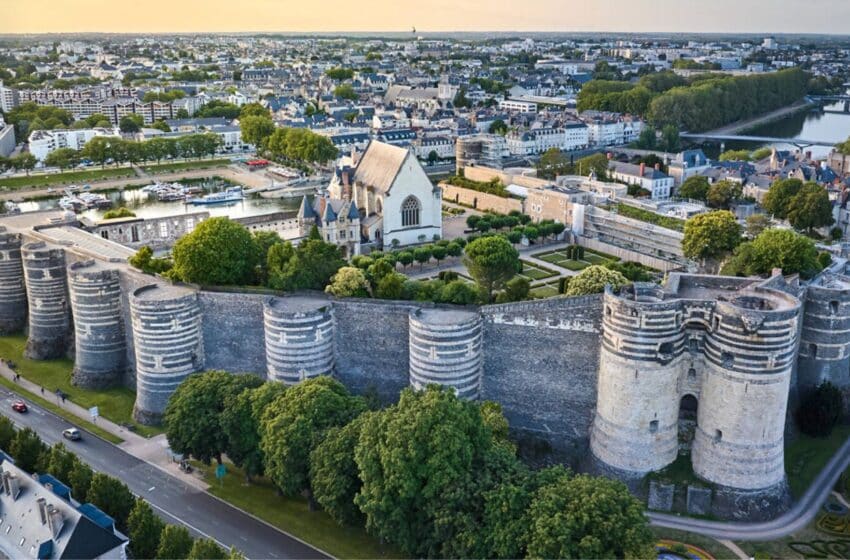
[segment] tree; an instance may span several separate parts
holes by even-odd
[[[48,449],[36,432],[29,428],[25,428],[18,431],[13,438],[9,447],[9,452],[14,459],[16,466],[30,473],[34,473],[37,469],[38,464],[41,457]]]
[[[138,132],[144,124],[143,119],[141,115],[132,114],[121,117],[119,123],[119,128],[121,132],[130,133]]]
[[[117,209],[113,209],[108,211],[104,213],[103,218],[105,220],[118,218],[135,217],[136,215],[133,211],[123,206]]]
[[[238,393],[230,393],[225,398],[224,409],[220,417],[220,423],[225,439],[225,450],[229,459],[235,464],[243,469],[247,480],[253,476],[262,474],[264,470],[264,458],[260,445],[261,438],[260,429],[261,417],[266,407],[286,390],[286,385],[278,382],[269,381],[258,387],[246,389]]]
[[[678,189],[678,196],[682,198],[704,201],[707,200],[709,190],[711,185],[706,177],[698,175],[687,178]]]
[[[508,127],[506,123],[501,119],[495,119],[491,124],[488,130],[489,134],[498,134],[504,136],[508,131]]]
[[[767,215],[759,213],[760,214],[752,214],[746,218],[746,225],[745,227],[747,235],[750,239],[754,239],[765,230],[772,226],[772,222]]]
[[[173,247],[174,274],[180,279],[187,282],[216,285],[237,284],[247,284],[253,281],[257,257],[251,235],[243,226],[225,217],[215,217],[204,220],[190,233],[180,238]]]
[[[170,127],[165,121],[160,119],[154,122],[150,125],[150,128],[160,130],[167,133],[172,131]]]
[[[325,163],[337,157],[338,151],[329,138],[315,133],[305,128],[284,128],[275,128],[273,133],[267,140],[266,147],[273,156],[298,163],[308,162]]]
[[[832,204],[825,188],[814,182],[806,182],[798,193],[791,199],[787,208],[787,217],[790,224],[797,230],[806,230],[810,232],[814,229],[824,226],[831,225],[834,221],[832,214]]]
[[[403,275],[394,271],[381,278],[376,287],[375,292],[375,297],[382,299],[395,300],[403,298],[404,290],[404,284],[407,278]]]
[[[253,145],[259,149],[263,147],[274,132],[276,127],[271,118],[267,116],[250,115],[240,118],[241,139],[245,142]]]
[[[432,256],[432,252],[429,245],[422,247],[418,247],[414,249],[413,254],[416,261],[422,265],[423,265],[430,261]]]
[[[71,453],[67,450],[62,442],[58,442],[51,447],[48,456],[46,468],[46,472],[50,474],[59,480],[64,482],[69,480],[69,475],[75,467],[75,455]]]
[[[340,99],[351,100],[356,100],[359,96],[352,86],[349,84],[340,84],[333,89],[334,96]]]
[[[127,486],[119,480],[102,473],[94,473],[87,495],[88,501],[100,509],[115,520],[116,526],[122,532],[128,532],[128,518],[135,504],[135,498]]]
[[[798,179],[792,178],[778,180],[773,183],[766,194],[762,203],[762,206],[777,219],[786,219],[791,200],[802,189],[803,183]]]
[[[732,213],[725,210],[719,210],[695,216],[685,222],[682,246],[684,255],[688,258],[696,260],[701,260],[717,258],[733,250],[740,243],[740,227]]]
[[[82,158],[87,159],[104,167],[106,162],[112,157],[112,145],[116,139],[102,136],[95,136],[85,144],[80,154]]]
[[[341,267],[331,279],[331,283],[325,288],[325,291],[338,297],[369,297],[370,293],[370,286],[365,274],[361,269],[353,267]]]
[[[804,278],[810,277],[820,271],[821,265],[818,260],[817,248],[811,239],[786,229],[766,229],[751,242],[741,244],[735,251],[734,255],[723,268],[722,273],[728,275],[746,275],[769,274],[774,268],[779,268],[786,274],[800,273]]]
[[[408,266],[413,263],[414,259],[413,253],[409,251],[402,251],[397,254],[397,262],[401,264],[406,268]]]
[[[428,153],[427,160],[430,165],[434,165],[439,159],[439,154],[434,150],[432,150]]]
[[[355,504],[354,499],[362,485],[354,455],[363,425],[369,413],[364,413],[344,426],[331,428],[327,432],[322,442],[317,445],[310,454],[310,479],[315,499],[328,514],[338,523],[344,525],[360,525],[363,521],[363,514]]]
[[[476,404],[458,399],[452,390],[431,385],[423,391],[403,390],[397,404],[369,415],[363,421],[360,437],[355,449],[355,458],[363,485],[354,502],[366,516],[366,527],[369,532],[396,545],[408,556],[458,556],[455,550],[443,548],[456,543],[454,539],[459,526],[470,518],[464,513],[478,504],[478,487],[476,480],[480,477],[493,444],[492,434],[483,421],[480,409]]]
[[[600,265],[593,265],[586,268],[571,279],[566,295],[571,296],[585,295],[603,292],[606,285],[611,285],[612,288],[616,290],[630,283],[619,271],[612,270]]]
[[[307,379],[292,387],[270,404],[263,416],[262,423],[261,448],[265,456],[266,474],[285,495],[295,495],[310,490],[309,458],[312,451],[321,440],[324,432],[331,427],[343,426],[365,410],[365,403],[362,398],[351,396],[342,384],[330,377],[321,376]]]
[[[240,122],[248,117],[269,117],[270,113],[268,109],[261,104],[253,101],[252,103],[248,103],[242,106],[239,114]]]
[[[742,193],[742,186],[738,183],[726,180],[722,180],[710,186],[706,199],[708,206],[715,208],[728,209],[731,203],[741,197]]]
[[[497,298],[497,302],[517,302],[527,299],[530,291],[530,283],[525,277],[516,276],[505,283],[505,289]]]
[[[71,148],[59,148],[47,154],[44,160],[44,165],[51,167],[58,167],[62,170],[76,166],[79,162],[79,155],[78,151]]]
[[[441,291],[439,299],[441,303],[448,303],[458,305],[471,305],[477,302],[479,298],[479,292],[473,285],[461,279],[457,279],[448,282]]]
[[[299,290],[323,290],[330,283],[331,279],[345,263],[338,246],[325,242],[318,238],[308,238],[295,248],[288,242],[276,245],[269,251],[268,264],[269,286],[275,289],[290,291]]]
[[[662,137],[660,145],[661,149],[667,152],[678,152],[681,147],[681,143],[679,130],[677,126],[669,124],[662,127]]]
[[[155,558],[165,526],[164,522],[155,514],[149,504],[141,498],[137,498],[134,506],[128,517],[127,525],[129,530],[130,544],[134,558]]]
[[[533,558],[646,558],[655,556],[654,539],[643,511],[643,505],[630,493],[623,483],[606,478],[581,475],[572,477],[565,473],[537,490],[530,506],[530,535],[527,555]]]
[[[354,73],[352,69],[348,68],[337,67],[326,70],[325,74],[332,79],[340,81],[353,78]]]
[[[206,372],[190,375],[178,387],[169,399],[164,416],[164,425],[170,446],[175,452],[189,454],[207,464],[214,458],[221,464],[221,454],[226,447],[227,442],[220,423],[226,397],[230,394],[237,394],[248,388],[259,386],[262,382],[258,377],[251,375],[234,375],[223,371],[211,370]]]
[[[14,424],[10,419],[4,416],[0,416],[0,449],[10,449],[10,446],[16,435]]]
[[[471,106],[471,104],[467,96],[467,91],[465,87],[460,87],[457,92],[453,99],[453,106],[456,108],[467,108]]]
[[[22,153],[10,159],[11,166],[17,170],[25,170],[28,177],[31,170],[34,169],[39,160],[31,153],[27,152],[26,153]]]
[[[640,133],[636,144],[639,149],[651,150],[655,149],[657,141],[657,134],[654,127],[648,125],[643,127]]]
[[[569,173],[572,169],[568,158],[557,148],[552,147],[541,155],[536,167],[538,172],[539,177],[547,179],[553,179],[557,176]]]
[[[73,466],[69,472],[67,481],[71,488],[72,496],[81,503],[89,502],[88,493],[94,474],[93,470],[87,465],[83,463],[75,456]]]
[[[228,556],[227,552],[213,540],[205,538],[195,540],[187,556],[188,560],[227,560]]]
[[[801,431],[807,435],[814,437],[825,437],[830,435],[843,414],[843,397],[841,391],[834,385],[829,382],[824,382],[804,397],[797,411],[796,419]]]
[[[185,527],[176,525],[166,525],[161,534],[159,544],[156,553],[156,558],[162,560],[182,560],[188,558],[193,545],[193,540],[189,532]]]
[[[470,274],[484,293],[489,302],[492,298],[493,291],[500,289],[516,274],[520,266],[519,253],[506,238],[499,236],[493,236],[476,239],[466,246],[464,262]]]
[[[750,161],[751,156],[749,150],[744,149],[742,150],[728,150],[719,155],[719,161]]]

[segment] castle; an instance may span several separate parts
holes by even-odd
[[[584,461],[589,467],[630,481],[670,464],[683,446],[689,447],[695,474],[721,489],[727,502],[755,518],[788,505],[783,453],[789,413],[800,393],[827,380],[850,392],[850,277],[844,275],[845,259],[806,285],[776,274],[765,280],[671,273],[664,286],[638,283],[617,293],[460,308],[420,302],[338,299],[322,294],[266,294],[203,290],[170,283],[127,266],[131,250],[66,223],[35,222],[42,214],[3,217],[0,235],[0,332],[28,332],[27,355],[35,359],[75,356],[74,383],[93,388],[122,384],[136,388],[135,418],[144,423],[159,422],[171,393],[189,373],[217,368],[290,383],[330,372],[355,392],[373,390],[390,402],[405,387],[437,383],[455,388],[461,397],[498,401],[514,430],[549,441],[557,451]]]

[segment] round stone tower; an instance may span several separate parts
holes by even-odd
[[[20,234],[11,233],[6,231],[5,227],[0,226],[0,335],[14,333],[23,331],[26,325],[27,311],[27,302],[21,248],[22,242]]]
[[[850,278],[826,273],[820,277],[817,284],[811,284],[806,289],[797,374],[797,389],[802,395],[827,381],[838,387],[845,395],[845,410],[850,406],[850,321]]]
[[[431,383],[453,388],[459,397],[467,399],[475,399],[479,398],[483,363],[482,350],[483,325],[480,313],[461,310],[445,309],[418,309],[409,314],[409,384],[416,389],[421,389]]]
[[[69,290],[75,328],[75,365],[72,378],[75,384],[82,387],[96,389],[120,385],[127,366],[126,354],[127,350],[121,303],[121,289],[118,271],[93,260],[72,263],[68,268]]]
[[[665,301],[661,287],[637,284],[623,289],[619,296],[606,289],[603,300],[603,334],[599,368],[597,407],[591,433],[591,449],[594,457],[626,478],[636,478],[649,471],[661,469],[675,460],[678,448],[679,378],[685,366],[685,337],[682,321],[681,302],[676,299]]]
[[[787,403],[792,372],[796,359],[801,304],[797,298],[777,290],[758,289],[738,292],[716,302],[710,328],[705,340],[706,375],[703,380],[697,424],[692,450],[693,470],[698,476],[713,483],[744,490],[760,490],[784,484],[784,435]]]
[[[264,303],[264,318],[267,371],[268,379],[294,385],[303,379],[332,374],[334,366],[334,320],[332,304],[324,299],[295,296],[280,298],[271,298]]]
[[[25,244],[22,249],[28,303],[29,321],[28,339],[25,352],[26,357],[33,359],[51,359],[65,356],[70,342],[70,308],[68,301],[65,256],[64,250],[60,248],[49,249],[43,242]]]
[[[204,368],[204,357],[201,312],[196,293],[190,289],[168,285],[149,285],[136,290],[130,297],[130,306],[135,355],[137,394],[133,415],[136,420],[145,424],[155,424],[160,422],[169,398],[182,381],[189,375]]]

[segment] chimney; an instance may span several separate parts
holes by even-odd
[[[9,472],[4,470],[2,473],[2,492],[8,495],[11,494],[9,482],[9,478],[10,474]]]
[[[61,531],[64,523],[64,519],[61,511],[56,508],[51,504],[48,504],[46,508],[47,510],[47,520],[49,528],[53,537],[56,538]]]
[[[47,506],[45,498],[41,497],[37,499],[37,505],[41,523],[43,525],[47,523]]]
[[[14,501],[20,493],[20,481],[16,475],[12,473],[9,473],[8,480],[8,492]]]
[[[645,168],[646,164],[642,162],[641,161],[639,171],[640,177],[643,177],[645,172]]]
[[[659,163],[655,163],[655,167],[654,165],[655,170],[660,171],[661,169],[661,164]]]

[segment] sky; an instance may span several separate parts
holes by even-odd
[[[850,34],[850,0],[350,0],[139,0],[132,2],[117,0],[0,0],[0,33],[85,32],[137,33],[142,32],[236,32],[277,31],[284,32],[405,31],[414,26],[420,31],[575,31],[813,33]]]

